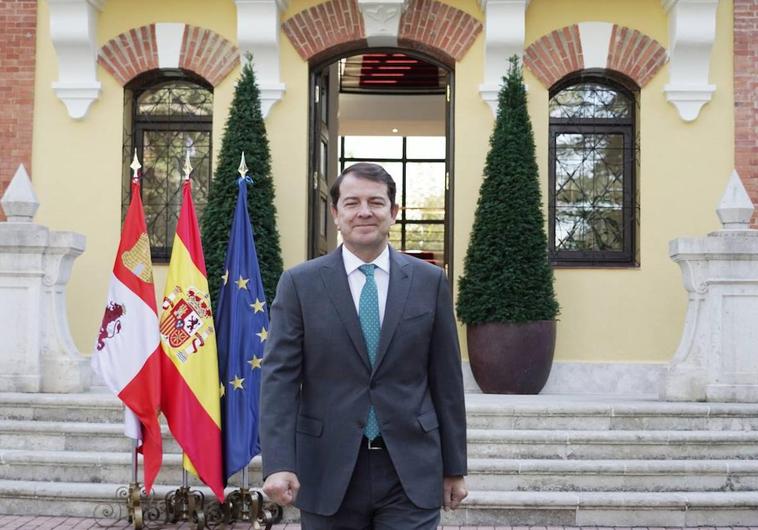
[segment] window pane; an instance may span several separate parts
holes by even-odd
[[[427,252],[433,252],[436,259],[441,259],[444,248],[444,224],[427,224],[405,223],[406,235],[406,244],[403,250]]]
[[[555,250],[606,250],[621,251],[624,247],[623,235],[624,151],[624,136],[620,134],[585,134],[568,133],[556,135],[555,162],[555,185],[554,194],[556,210]]]
[[[208,117],[212,116],[213,98],[212,92],[198,85],[185,81],[171,81],[150,88],[141,93],[137,100],[137,113],[141,116],[149,116],[172,117],[181,116]]]
[[[437,163],[407,163],[406,184],[407,188],[405,205],[406,219],[423,220],[444,220],[445,212],[445,162]]]
[[[175,229],[176,219],[181,203],[181,186],[186,153],[189,152],[192,166],[193,197],[199,218],[207,202],[211,177],[210,156],[210,131],[179,131],[145,130],[143,134],[143,171],[142,192],[146,215],[149,219],[148,230],[153,247],[171,246]]]
[[[401,236],[402,228],[400,224],[395,224],[390,227],[389,240],[390,244],[397,249],[403,250],[401,242]]]
[[[390,136],[347,136],[345,139],[345,151],[344,156],[347,158],[402,158],[402,137]]]
[[[445,150],[446,144],[446,140],[444,136],[427,137],[417,136],[407,137],[406,144],[407,158],[420,159],[445,159],[446,155]]]
[[[593,209],[578,207],[564,207],[556,209],[555,234],[555,250],[584,251],[623,251],[623,212],[620,208],[616,209],[603,208]]]
[[[565,88],[551,98],[549,106],[551,118],[569,118],[573,119],[592,118],[628,118],[632,116],[632,102],[622,93],[610,87],[594,83],[582,83]]]

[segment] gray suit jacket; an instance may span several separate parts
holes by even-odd
[[[447,280],[442,269],[390,249],[390,276],[388,294],[375,367],[371,368],[339,248],[328,255],[304,263],[282,274],[271,310],[270,328],[263,363],[260,428],[264,477],[279,471],[295,471],[302,486],[295,505],[306,511],[331,516],[340,507],[353,471],[370,405],[374,405],[386,446],[408,497],[420,508],[433,508],[441,506],[443,476],[466,475],[466,423],[458,337]]]

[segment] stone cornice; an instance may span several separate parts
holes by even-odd
[[[406,8],[408,4],[407,0],[357,0],[359,9],[363,15],[366,39],[369,46],[397,46],[401,15]]]
[[[103,10],[105,0],[49,0],[50,24],[51,37],[58,60],[59,79],[51,85],[53,90],[65,105],[70,116],[75,119],[80,119],[85,116],[92,102],[98,98],[101,90],[101,85],[97,79],[96,72],[97,49],[95,28],[98,12]]]
[[[242,61],[246,60],[245,56],[249,53],[254,54],[254,68],[258,85],[260,89],[262,113],[265,119],[274,104],[283,98],[286,87],[280,79],[279,49],[280,13],[287,8],[290,0],[235,0],[237,11],[237,39]]]
[[[662,0],[662,6],[668,12],[669,26],[669,83],[663,88],[667,98],[677,109],[681,118],[686,121],[694,121],[698,116],[702,107],[710,100],[717,87],[709,83],[709,67],[711,52],[715,38],[718,0]]]
[[[490,107],[494,115],[497,110],[498,93],[501,80],[507,69],[509,57],[515,54],[521,57],[524,51],[525,25],[525,14],[530,0],[480,0],[480,4],[485,14],[485,55],[484,78],[483,82],[480,86],[480,94],[482,98]]]

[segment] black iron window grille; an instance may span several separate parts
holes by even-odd
[[[636,182],[638,141],[636,134],[637,98],[631,85],[605,76],[585,74],[561,83],[551,91],[549,107],[549,252],[553,264],[571,266],[637,266],[638,204]]]
[[[389,238],[394,248],[437,264],[445,266],[445,234],[446,218],[445,195],[446,177],[445,160],[446,137],[371,137],[341,136],[340,141],[340,171],[356,162],[372,162],[380,164],[391,174],[397,185],[396,201],[400,207],[396,222],[391,228]]]
[[[192,167],[193,198],[199,219],[206,204],[212,173],[212,128],[213,96],[212,87],[203,80],[183,71],[168,71],[152,72],[135,80],[125,89],[125,123],[122,181],[122,221],[130,200],[130,165],[135,148],[142,164],[142,196],[153,261],[164,262],[169,260],[181,202],[182,169],[189,151]]]

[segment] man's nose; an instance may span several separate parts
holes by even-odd
[[[372,212],[368,204],[368,202],[360,203],[360,207],[358,213],[361,216],[370,216]]]

